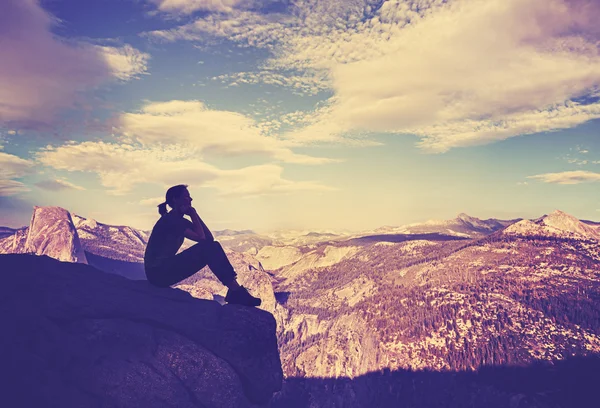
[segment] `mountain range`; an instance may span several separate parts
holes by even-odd
[[[252,231],[223,230],[214,234],[224,247],[244,284],[266,301],[262,307],[275,316],[283,372],[286,378],[280,396],[274,398],[274,406],[286,407],[300,395],[315,406],[371,406],[355,404],[361,382],[349,382],[335,392],[324,391],[322,383],[299,380],[307,377],[355,379],[382,370],[476,371],[486,367],[524,366],[539,361],[556,362],[575,356],[586,357],[600,354],[600,223],[582,220],[558,210],[535,219],[483,220],[460,213],[455,219],[356,232],[315,231],[280,231],[274,234],[257,234]],[[7,235],[0,239],[1,253],[35,253],[75,263],[87,263],[104,271],[135,279],[144,279],[142,260],[149,231],[103,224],[55,207],[35,207],[30,226],[22,229],[0,229]],[[175,286],[197,297],[221,302],[226,290],[206,269]],[[186,240],[181,251],[194,243]]]

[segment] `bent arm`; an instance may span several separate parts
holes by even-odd
[[[199,239],[205,239],[211,241],[215,240],[212,234],[208,228],[204,223],[199,216],[195,210],[189,215],[192,219],[193,223],[193,230],[189,229],[185,231],[185,236],[190,239],[197,241]]]
[[[207,238],[205,237],[207,236],[203,235],[202,236],[195,231],[189,228],[185,230],[184,233],[185,238],[198,242]]]
[[[210,241],[214,241],[214,238],[211,232],[203,221],[200,219],[206,239]]]

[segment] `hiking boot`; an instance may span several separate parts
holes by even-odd
[[[237,304],[249,306],[260,306],[261,302],[261,299],[251,296],[245,287],[241,286],[236,290],[229,289],[225,298],[225,302],[232,304]]]

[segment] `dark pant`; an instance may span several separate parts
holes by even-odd
[[[169,258],[163,260],[160,266],[145,268],[146,275],[149,282],[160,287],[166,287],[177,283],[194,274],[203,268],[208,265],[211,270],[222,283],[227,286],[235,279],[236,274],[223,249],[219,242],[215,241],[202,240],[189,248]]]

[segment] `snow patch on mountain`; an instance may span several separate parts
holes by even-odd
[[[92,239],[97,238],[97,236],[85,230],[79,230],[78,232],[80,239]]]
[[[255,257],[258,259],[266,270],[274,270],[293,263],[297,261],[302,257],[302,253],[298,248],[291,246],[265,246],[259,250]]]
[[[373,245],[375,247],[385,247],[394,246],[398,245],[398,243],[392,242],[382,241],[384,242],[378,242]]]
[[[455,231],[450,229],[446,229],[446,231],[449,235],[463,237],[468,238],[472,237],[468,234],[467,234]]]
[[[470,216],[464,213],[459,213],[456,218],[447,220],[440,220],[434,219],[422,222],[406,224],[399,227],[387,226],[376,229],[371,233],[380,234],[422,234],[435,233],[460,237],[467,238],[479,237],[488,235],[513,223],[519,220],[503,220],[493,219],[482,220],[478,218]]]
[[[573,233],[592,238],[600,238],[600,237],[595,229],[583,223],[575,217],[559,210],[556,210],[550,214],[541,218],[541,222],[545,225]]]
[[[284,277],[288,279],[293,279],[309,269],[320,268],[333,265],[357,253],[363,247],[353,246],[348,246],[338,247],[327,245],[328,246],[318,248],[305,254],[296,262],[288,266],[284,267],[280,276]]]
[[[376,283],[370,279],[363,276],[357,278],[340,288],[332,292],[337,297],[346,301],[350,307],[351,307],[368,297],[374,295],[376,291]]]
[[[506,228],[503,232],[503,234],[508,235],[537,236],[535,235],[552,236],[563,236],[562,231],[556,228],[548,226],[540,225],[529,220],[522,220]]]
[[[277,230],[265,233],[265,236],[272,240],[273,245],[286,246],[300,246],[327,242],[332,241],[337,241],[345,239],[353,235],[353,233],[345,230],[344,231],[326,230]]]
[[[406,253],[410,253],[414,255],[418,254],[417,248],[420,248],[430,246],[434,246],[437,244],[436,243],[426,240],[413,240],[415,241],[410,241],[406,243],[401,244],[400,249]]]
[[[600,240],[600,234],[593,228],[583,223],[575,217],[559,210],[557,210],[549,214],[533,220],[522,220],[506,228],[502,234],[510,235],[533,236],[546,236],[564,238],[589,239]]]
[[[377,229],[367,231],[363,231],[359,234],[355,234],[359,237],[368,235],[391,234],[409,234],[410,230],[407,227],[409,226],[384,226],[386,227],[375,228]]]
[[[71,212],[71,216],[73,220],[75,227],[79,229],[85,227],[89,229],[94,229],[98,227],[98,223],[93,219],[87,219],[79,216]]]
[[[75,214],[71,214],[84,248],[88,252],[110,258],[132,262],[143,262],[143,254],[149,237],[149,233],[145,231],[135,229],[128,226],[114,226],[101,223],[93,219],[87,219]]]

